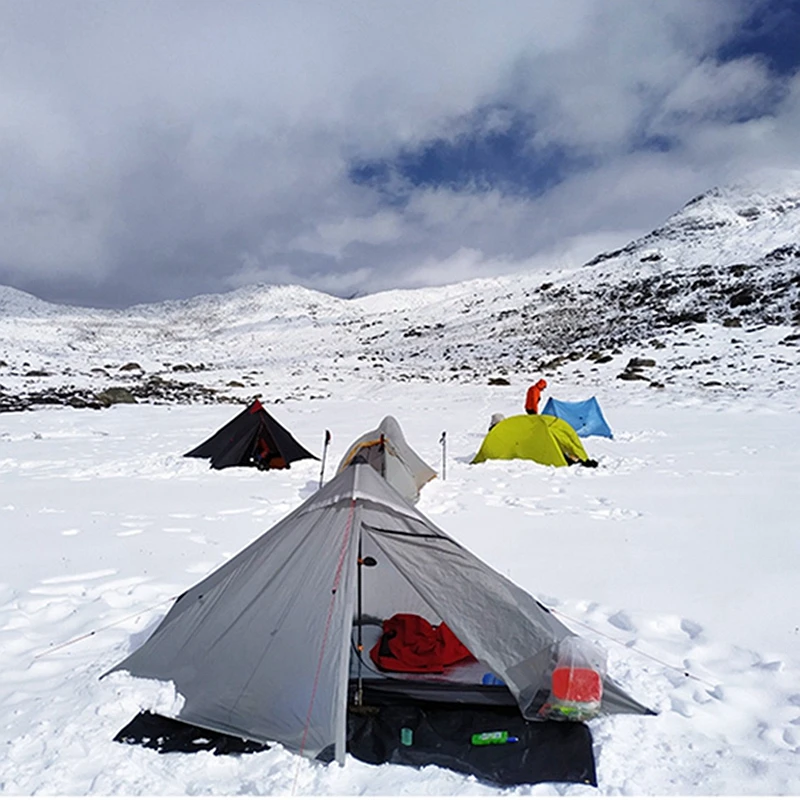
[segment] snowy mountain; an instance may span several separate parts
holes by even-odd
[[[56,306],[9,288],[0,288],[0,404],[8,409],[39,403],[91,402],[92,394],[112,386],[126,386],[140,399],[207,402],[237,399],[263,386],[264,377],[281,390],[272,400],[321,397],[341,369],[353,369],[365,380],[423,380],[485,383],[489,378],[527,381],[534,372],[590,382],[641,378],[658,388],[672,384],[684,391],[698,382],[737,391],[779,375],[776,387],[797,388],[797,334],[791,329],[800,324],[800,190],[714,189],[693,200],[658,229],[618,251],[600,254],[581,268],[480,280],[437,288],[387,292],[348,301],[296,286],[253,286],[230,293],[110,311]],[[770,348],[769,363],[749,363],[743,376],[741,356],[751,345]],[[655,370],[625,370],[631,358],[656,360]]]

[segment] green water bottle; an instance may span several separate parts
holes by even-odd
[[[518,742],[518,737],[511,736],[508,731],[493,731],[472,734],[471,743],[474,745],[482,745],[501,744]]]

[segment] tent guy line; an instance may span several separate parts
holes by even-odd
[[[92,636],[99,632],[109,629],[121,624],[126,621],[177,599],[180,595],[173,595],[149,607],[133,613],[123,618],[93,630],[62,643],[51,647],[33,656],[33,660],[36,660],[72,644],[79,642]]]
[[[554,614],[581,626],[586,629],[606,639],[630,650],[661,665],[673,670],[683,673],[684,676],[705,684],[713,689],[717,689],[717,685],[689,672],[682,667],[678,667],[662,660],[643,651],[630,644],[621,641],[559,610],[549,607],[548,610]]]

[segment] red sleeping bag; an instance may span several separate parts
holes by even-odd
[[[387,671],[422,673],[442,673],[446,667],[461,661],[474,658],[467,648],[463,645],[444,622],[437,626],[433,626],[426,620],[418,615],[401,613],[383,621],[383,635],[369,653],[373,661],[380,669]]]

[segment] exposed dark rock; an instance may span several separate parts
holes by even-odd
[[[490,385],[510,385],[510,381],[505,378],[498,377],[496,378],[489,378],[488,383]]]
[[[563,356],[559,356],[549,361],[540,363],[538,369],[541,370],[547,370],[556,369],[562,366],[566,362],[567,358]]]
[[[141,371],[142,369],[140,365],[135,362],[128,362],[120,367],[118,371],[132,371],[136,370]]]
[[[648,367],[652,367],[656,365],[656,360],[649,358],[641,358],[635,357],[630,359],[625,369],[627,371],[633,371]]]
[[[110,387],[96,394],[97,401],[102,405],[106,407],[115,404],[127,404],[138,402],[129,389],[122,387]]]
[[[746,288],[733,294],[729,299],[728,303],[731,308],[750,305],[755,302],[755,297],[752,289]]]

